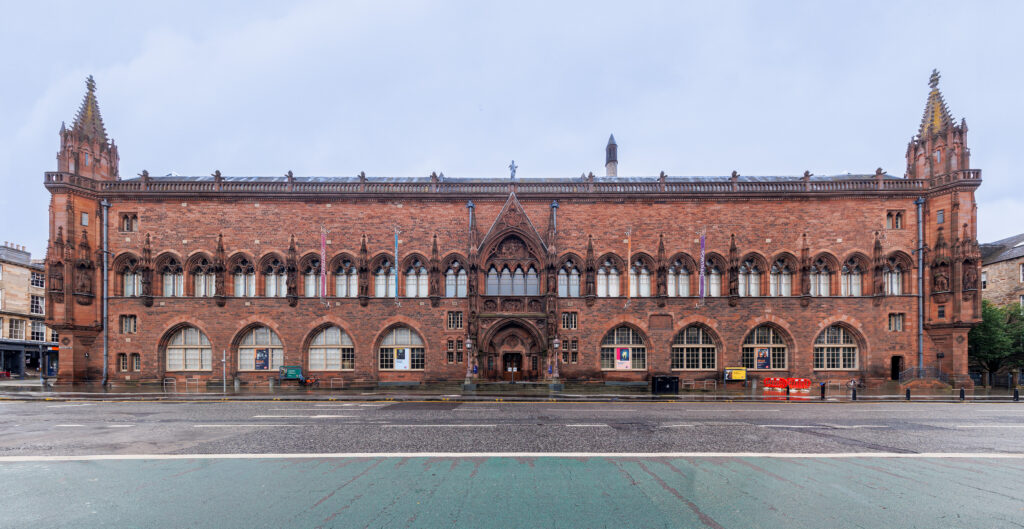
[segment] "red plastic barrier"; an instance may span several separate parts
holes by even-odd
[[[770,388],[785,388],[788,383],[786,378],[778,377],[766,377],[762,382],[765,387]]]
[[[811,380],[806,378],[786,378],[788,385],[791,389],[802,390],[809,389],[811,385]]]

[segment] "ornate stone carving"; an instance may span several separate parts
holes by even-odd
[[[523,312],[523,301],[519,299],[504,299],[501,303],[501,312]]]
[[[483,304],[483,309],[488,312],[495,312],[497,309],[497,301],[493,299],[486,299]]]

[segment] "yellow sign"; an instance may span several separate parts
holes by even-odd
[[[740,367],[727,367],[724,371],[724,380],[729,381],[744,381],[747,379],[746,374],[746,368]]]

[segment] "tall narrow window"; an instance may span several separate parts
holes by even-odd
[[[234,286],[234,296],[239,297],[253,297],[256,295],[255,288],[255,269],[251,261],[245,258],[240,258],[232,270]]]
[[[375,272],[375,297],[383,298],[384,297],[394,297],[396,293],[397,280],[396,275],[396,269],[388,260],[384,260]]]
[[[843,267],[841,273],[841,295],[846,296],[862,296],[862,275],[860,267],[855,260],[851,259]]]
[[[903,289],[902,285],[903,281],[903,271],[900,264],[890,259],[886,264],[883,270],[883,278],[887,295],[899,295],[903,294]]]
[[[809,275],[810,279],[810,295],[815,296],[830,296],[830,282],[831,274],[827,264],[821,259],[819,259],[811,266]]]
[[[465,270],[458,261],[454,261],[445,273],[445,297],[466,297],[467,293],[467,274]]]
[[[184,283],[183,278],[183,269],[177,260],[170,258],[161,271],[163,282],[163,296],[170,297],[175,297],[184,295],[183,288]]]
[[[313,259],[303,268],[304,297],[318,297],[320,294],[320,281],[321,277],[320,268],[320,263],[319,259]]]
[[[739,269],[738,296],[760,296],[760,271],[756,264],[748,260],[741,265]]]
[[[239,369],[245,371],[270,371],[277,370],[283,363],[283,345],[277,334],[269,328],[260,326],[249,331],[242,339],[238,349]]]
[[[650,273],[648,269],[642,262],[638,260],[634,264],[629,271],[629,282],[632,296],[637,297],[650,297],[651,293],[651,288]]]
[[[619,271],[610,260],[606,260],[597,271],[596,295],[599,297],[619,297]]]
[[[500,286],[499,288],[500,281],[498,271],[493,265],[487,273],[486,284],[486,295],[499,295],[500,291]]]
[[[268,297],[285,297],[287,294],[287,273],[285,264],[276,258],[274,258],[264,267],[265,287],[265,295]]]
[[[335,271],[335,296],[340,297],[349,297],[353,298],[358,296],[358,271],[352,262],[348,260],[343,260],[338,266]]]
[[[686,266],[681,261],[676,260],[668,270],[667,283],[667,294],[671,297],[686,297],[690,295],[690,272]]]
[[[526,294],[526,288],[525,275],[521,267],[517,267],[513,274],[512,283],[512,294],[514,295],[521,296]]]
[[[405,297],[428,297],[428,272],[424,265],[419,260],[415,260],[406,272],[406,288]]]
[[[500,276],[499,293],[504,296],[512,295],[512,275],[510,270],[508,267],[504,267],[502,271]]]
[[[720,297],[722,290],[722,274],[720,268],[709,261],[705,269],[705,295],[709,297]]]
[[[213,265],[205,258],[200,258],[193,266],[191,272],[194,284],[194,297],[211,297],[216,295],[216,277]]]
[[[536,270],[533,266],[530,266],[526,275],[526,295],[531,296],[536,296],[540,295],[539,276]]]
[[[134,259],[129,259],[122,269],[123,285],[123,295],[130,297],[138,296],[142,295],[142,275],[138,268],[138,262]]]
[[[580,274],[572,260],[568,260],[561,268],[558,273],[558,293],[559,297],[580,297]]]
[[[792,295],[792,273],[788,265],[782,260],[777,260],[773,265],[770,272],[770,295],[787,297]]]

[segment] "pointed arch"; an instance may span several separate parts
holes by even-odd
[[[175,252],[169,251],[165,251],[159,255],[155,261],[155,272],[159,280],[158,282],[161,287],[160,294],[165,297],[179,297],[184,295],[184,269],[180,255]]]
[[[113,288],[115,296],[138,296],[142,295],[142,262],[140,257],[132,252],[122,252],[116,256],[113,260],[111,271],[114,275],[115,279]],[[51,270],[58,269],[58,266],[62,270],[63,265],[58,263],[51,266]],[[50,285],[48,290],[55,290],[54,286]],[[62,286],[56,290],[62,290]]]
[[[772,319],[761,319],[745,334],[741,344],[741,365],[748,369],[788,370],[791,363],[790,359],[795,352],[795,344],[790,331]]]
[[[816,371],[859,371],[864,364],[861,358],[866,349],[863,334],[853,326],[843,321],[833,321],[818,330],[813,343],[812,364],[812,369]]]
[[[205,252],[197,251],[188,257],[185,266],[185,270],[188,279],[185,283],[185,295],[199,297],[210,297],[219,294],[216,290],[216,275],[218,271],[215,266],[213,258]]]
[[[260,292],[263,296],[270,297],[285,297],[287,294],[287,268],[286,261],[282,255],[273,251],[265,254],[259,259],[259,263],[257,267],[257,276],[262,277],[262,281],[257,281]]]
[[[717,333],[709,326],[701,322],[691,322],[676,332],[672,342],[670,363],[673,370],[717,370],[718,353],[723,350],[721,340]]]
[[[866,254],[858,251],[854,251],[844,256],[840,270],[840,295],[847,296],[861,296],[872,295],[871,266],[871,261]]]
[[[353,298],[358,297],[359,273],[356,258],[351,254],[344,252],[333,255],[330,261],[328,272],[330,275],[329,282],[333,282],[334,288],[333,295],[336,297],[344,297]]]

